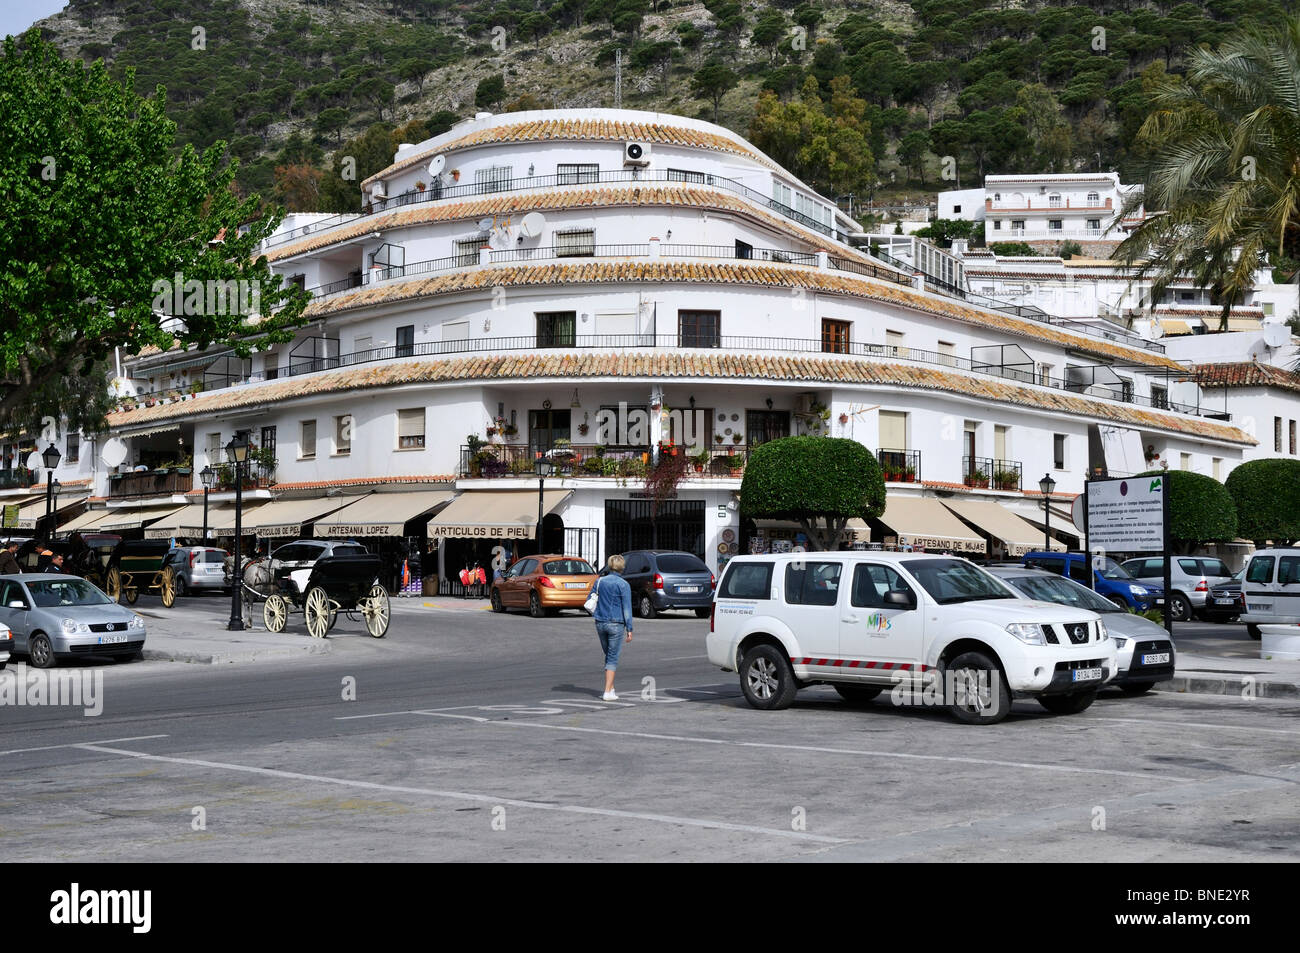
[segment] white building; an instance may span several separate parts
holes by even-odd
[[[92,454],[94,506],[136,514],[145,534],[196,536],[191,481],[205,463],[223,467],[221,446],[245,429],[262,452],[264,482],[246,491],[246,528],[276,541],[320,527],[389,539],[394,551],[424,557],[423,574],[448,574],[503,547],[516,554],[534,545],[539,487],[533,464],[540,454],[561,469],[545,481],[543,545],[602,561],[608,554],[651,545],[695,551],[716,568],[740,548],[770,544],[783,528],[749,522],[737,498],[746,454],[766,440],[789,434],[824,433],[856,439],[876,453],[886,471],[891,508],[869,527],[874,542],[1007,554],[1039,544],[1041,529],[1015,541],[959,518],[943,502],[990,501],[1041,525],[1040,476],[1051,474],[1063,503],[1093,474],[1142,470],[1140,446],[1188,457],[1197,467],[1231,469],[1255,443],[1232,419],[1210,419],[1167,399],[1185,371],[1158,343],[1065,327],[927,291],[922,280],[879,263],[846,242],[859,226],[739,136],[706,122],[643,112],[586,109],[484,116],[399,152],[393,165],[365,183],[366,211],[287,227],[266,244],[274,269],[318,292],[296,340],[246,361],[218,353],[153,353],[125,360],[122,374],[148,393],[109,417],[127,455],[109,479],[101,453]],[[657,508],[642,485],[642,459],[663,440],[696,445],[699,463]],[[213,493],[217,523],[228,533],[230,492]],[[1054,508],[1051,526],[1060,533],[1068,522]],[[94,529],[95,509],[79,524]]]

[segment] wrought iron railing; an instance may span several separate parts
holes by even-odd
[[[644,479],[652,466],[650,447],[617,447],[594,444],[571,444],[540,448],[529,443],[505,443],[476,446],[461,445],[458,476],[462,478],[529,478],[537,476],[536,466],[538,459],[545,459],[554,468],[548,477]],[[735,478],[741,475],[749,453],[749,447],[728,442],[692,451],[684,447],[661,450],[661,454],[672,453],[683,455],[686,461],[685,479],[712,479]]]
[[[890,448],[878,448],[875,453],[886,482],[919,482],[921,478],[921,454],[919,450],[894,449]]]
[[[1001,490],[1018,491],[1022,489],[1022,462],[993,458],[962,456],[962,471],[964,484],[969,487]]]
[[[154,496],[189,492],[194,484],[192,467],[129,472],[110,475],[108,496],[113,499]]]

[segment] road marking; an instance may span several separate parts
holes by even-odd
[[[81,747],[89,742],[73,743],[0,751],[0,756],[22,753],[45,751],[67,748]],[[165,734],[155,734],[157,735],[138,736],[109,739],[93,743],[104,744],[120,743],[141,740],[149,740],[170,737]]]
[[[671,657],[660,660],[665,662],[669,661],[682,660],[706,658],[709,656],[705,655],[689,655],[687,656]]]
[[[503,805],[538,810],[636,820],[755,834],[763,834],[828,844],[850,844],[852,839],[777,828],[771,828],[690,817],[530,801],[475,793],[393,785],[224,762],[164,756],[88,743],[82,743],[74,747],[150,761],[231,771],[289,780],[315,782],[369,790],[420,795],[495,805]]]
[[[1096,721],[1139,724],[1146,726],[1153,724],[1162,724],[1178,728],[1197,727],[1214,729],[1241,730],[1284,734],[1289,735],[1300,735],[1300,730],[1295,730],[1224,724],[1200,723],[1192,723],[1162,719],[1135,719],[1104,717],[1091,717],[1089,721]]]

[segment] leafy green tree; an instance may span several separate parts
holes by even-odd
[[[1279,458],[1249,461],[1234,468],[1224,484],[1234,502],[1238,518],[1237,532],[1242,538],[1251,539],[1259,547],[1268,542],[1290,545],[1300,540],[1300,460]]]
[[[750,140],[799,177],[820,190],[833,193],[868,192],[874,179],[875,159],[869,144],[870,127],[864,118],[867,103],[853,95],[851,80],[845,75],[831,80],[832,93],[829,111],[821,98],[816,77],[809,75],[798,99],[783,103],[771,92],[761,94],[749,134]]]
[[[484,109],[497,109],[505,98],[506,91],[504,74],[495,74],[481,80],[477,85],[475,92],[475,106]]]
[[[224,142],[198,153],[188,146],[176,153],[177,126],[166,117],[164,90],[144,100],[131,91],[135,73],[126,70],[124,85],[113,81],[102,63],[68,62],[33,29],[19,43],[7,37],[0,60],[0,97],[7,118],[0,126],[0,200],[7,227],[0,231],[0,429],[33,427],[43,415],[66,419],[68,426],[93,431],[100,425],[106,391],[103,369],[118,346],[131,353],[150,345],[166,349],[176,340],[199,347],[228,342],[245,353],[257,344],[289,340],[310,298],[297,288],[286,288],[254,250],[282,218],[279,210],[263,214],[258,197],[240,201],[232,188],[238,163],[223,165]],[[179,273],[184,281],[247,281],[258,290],[263,321],[254,328],[237,308],[204,308],[179,323],[157,313],[158,280],[173,282]]]
[[[1137,475],[1141,477],[1165,477],[1165,491],[1169,493],[1171,544],[1176,552],[1188,553],[1205,544],[1226,542],[1237,537],[1238,524],[1236,507],[1232,496],[1222,483],[1206,475],[1184,470],[1155,470]]]
[[[741,485],[741,509],[750,518],[795,520],[801,525],[813,550],[836,549],[850,518],[870,519],[883,513],[885,505],[885,484],[876,458],[861,444],[851,439],[814,436],[798,436],[773,440],[752,450]]]
[[[1037,253],[1032,246],[1024,242],[996,242],[990,243],[989,247],[996,255],[1003,256],[1036,256]]]
[[[914,173],[923,188],[925,185],[925,165],[924,158],[930,147],[930,136],[923,130],[915,130],[906,134],[899,143],[896,154],[899,161],[903,163],[909,177]]]
[[[328,136],[332,134],[337,144],[341,143],[341,133],[349,118],[349,114],[346,110],[339,107],[332,107],[318,113],[315,124],[316,131],[322,135]]]
[[[1036,169],[1057,172],[1067,171],[1072,151],[1072,142],[1069,123],[1064,119],[1062,108],[1050,89],[1039,83],[1022,86],[1016,96],[1015,105],[1019,120],[1024,127],[1028,138],[1028,153],[1024,158],[1025,164]]]
[[[758,46],[767,50],[771,59],[775,61],[778,46],[786,34],[786,24],[784,15],[779,9],[768,8],[759,16],[751,35],[753,42]]]
[[[691,90],[693,95],[710,100],[713,108],[713,122],[717,122],[720,103],[724,95],[738,85],[739,79],[733,71],[719,62],[712,62],[706,64],[695,73],[691,81]]]
[[[391,127],[383,123],[376,123],[361,134],[348,140],[334,152],[331,162],[320,185],[319,207],[324,211],[337,212],[361,212],[361,182],[390,165],[395,152]]]

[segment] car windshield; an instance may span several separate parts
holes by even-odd
[[[945,558],[909,561],[904,564],[905,568],[939,604],[948,604],[984,600],[1015,598],[1014,593],[995,577],[964,560]]]
[[[575,559],[566,559],[549,561],[544,564],[544,572],[551,575],[595,575],[595,570],[585,560]]]
[[[1103,557],[1101,566],[1098,569],[1103,578],[1110,580],[1131,580],[1135,578],[1118,563],[1113,559],[1109,557]]]
[[[662,572],[675,573],[709,572],[707,565],[693,555],[680,553],[662,554],[657,556],[658,567]]]
[[[1057,575],[1049,576],[1014,576],[1004,581],[1031,599],[1085,609],[1100,613],[1123,612],[1120,608],[1091,590],[1073,581]]]
[[[27,582],[27,586],[37,607],[48,608],[63,606],[91,606],[108,604],[112,601],[93,585],[80,578],[64,578],[44,581]]]
[[[359,545],[344,545],[334,547],[331,553],[334,556],[351,556],[368,555],[368,551],[363,547]]]

